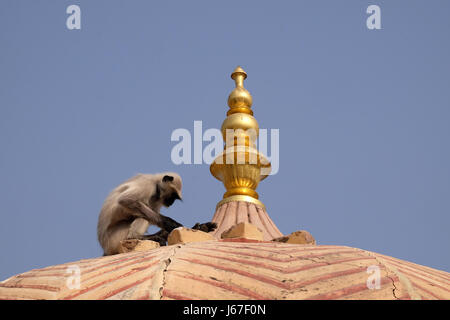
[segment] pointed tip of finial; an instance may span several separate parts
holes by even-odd
[[[246,79],[247,77],[247,73],[239,66],[237,66],[231,75],[231,77],[234,81],[236,77],[236,76],[240,74],[244,75],[243,76],[243,79]]]
[[[244,87],[243,81],[247,78],[247,73],[239,66],[235,68],[235,69],[231,75],[231,77],[235,82],[235,88],[230,94],[228,98],[228,105],[232,109],[228,111],[227,115],[234,113],[244,113],[253,114],[250,109],[252,104],[252,99],[251,95]]]

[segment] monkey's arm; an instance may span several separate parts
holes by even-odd
[[[163,220],[163,225],[159,227],[168,233],[170,233],[173,229],[184,226],[173,219],[164,215],[160,214]]]
[[[141,201],[137,200],[129,195],[126,195],[119,198],[119,204],[135,213],[136,217],[140,217],[146,219],[150,224],[155,225],[164,230],[169,232],[178,227],[182,226],[180,223],[153,210]]]
[[[183,227],[183,225],[174,220],[169,217],[168,217],[161,215],[164,219],[163,226],[161,231],[166,231],[167,234],[171,232],[174,229],[179,227]],[[200,230],[204,232],[209,232],[213,231],[217,228],[217,224],[213,222],[208,222],[206,223],[197,223],[191,228],[193,229]]]
[[[122,206],[128,209],[138,218],[143,218],[147,220],[151,225],[156,225],[160,228],[163,222],[163,219],[160,214],[156,212],[150,208],[142,202],[129,195],[125,195],[118,198],[118,203]]]

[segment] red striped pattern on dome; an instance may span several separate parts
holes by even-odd
[[[0,283],[0,299],[222,299],[450,299],[450,273],[430,268],[380,254],[344,246],[304,245],[234,239],[230,240],[200,242],[159,248],[143,252],[136,252],[85,260],[33,270],[10,278]],[[76,265],[81,269],[80,289],[69,289],[66,284],[69,276],[67,268]],[[376,266],[380,269],[379,289],[369,289],[367,283],[370,276],[367,269]]]

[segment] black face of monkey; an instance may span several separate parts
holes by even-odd
[[[181,200],[180,194],[181,190],[181,182],[177,181],[175,181],[174,177],[169,175],[165,175],[162,180],[162,181],[165,185],[162,187],[165,189],[162,193],[162,198],[164,206],[168,207],[172,205],[177,199]]]
[[[177,192],[174,191],[163,200],[164,205],[167,207],[171,206],[175,201],[175,200],[179,199],[181,200]]]

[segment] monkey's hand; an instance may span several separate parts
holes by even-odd
[[[160,230],[160,231],[154,234],[149,235],[145,235],[141,236],[141,239],[144,240],[151,240],[159,243],[161,247],[162,246],[166,246],[168,237],[168,232],[164,230]]]
[[[167,237],[165,237],[157,235],[143,235],[142,238],[142,240],[151,240],[159,243],[161,247],[162,246],[166,246],[167,242]]]
[[[170,233],[173,229],[184,226],[171,218],[161,215],[162,223],[160,226],[160,228],[168,233]]]
[[[203,224],[197,223],[191,228],[193,229],[200,230],[204,232],[209,232],[213,231],[217,228],[217,224],[213,222],[209,222],[205,223],[201,223]]]

